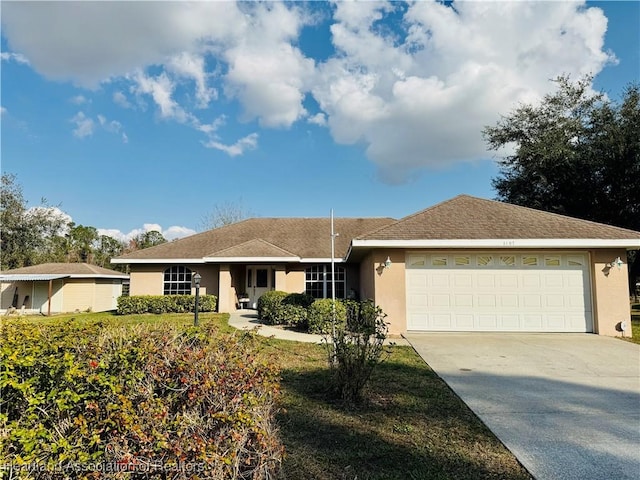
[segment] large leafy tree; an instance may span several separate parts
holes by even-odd
[[[50,260],[56,249],[56,238],[68,229],[69,218],[57,208],[49,206],[44,198],[38,207],[28,208],[22,192],[21,186],[17,183],[15,175],[6,173],[1,175],[0,192],[0,263],[3,270],[21,267],[39,263]]]
[[[640,189],[637,185],[640,174],[640,93],[638,85],[627,86],[620,104],[613,103],[601,93],[594,93],[590,90],[591,78],[587,77],[572,83],[568,77],[559,77],[556,81],[558,88],[554,93],[546,95],[538,105],[521,105],[494,126],[485,127],[483,134],[491,150],[511,152],[499,159],[500,173],[493,181],[499,200],[632,229],[640,231]]]
[[[538,105],[527,104],[521,105],[494,125],[485,127],[483,134],[489,148],[498,152],[508,151],[499,161],[499,176],[492,180],[499,200],[640,231],[640,101],[640,88],[637,84],[628,86],[623,93],[621,102],[615,103],[603,94],[591,91],[591,77],[584,77],[574,83],[567,76],[556,78],[557,91],[546,95]],[[633,260],[631,281],[640,274],[640,255],[630,256]]]

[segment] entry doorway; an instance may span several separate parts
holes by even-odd
[[[271,267],[267,266],[247,266],[246,277],[246,292],[250,300],[249,307],[253,309],[257,309],[257,302],[260,296],[266,292],[273,289],[272,280]]]

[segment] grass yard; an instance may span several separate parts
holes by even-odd
[[[516,459],[415,353],[410,347],[392,347],[392,356],[375,370],[366,393],[367,402],[360,407],[348,409],[334,401],[328,391],[329,375],[325,351],[322,346],[264,338],[260,340],[261,354],[281,367],[281,393],[276,418],[286,452],[281,479],[345,480],[386,479],[532,479]],[[103,313],[68,315],[24,321],[54,322],[71,317],[79,321],[87,318],[126,323],[169,321],[187,325],[193,322],[192,315],[145,315],[117,316]],[[222,331],[234,331],[227,323],[228,315],[205,313],[200,315],[200,322],[216,322]]]
[[[282,366],[282,398],[278,421],[287,454],[284,464],[283,478],[292,479],[513,479],[528,479],[532,478],[515,458],[414,352],[410,347],[393,347],[393,356],[374,371],[367,393],[368,402],[359,408],[346,409],[332,399],[327,390],[329,379],[325,351],[321,346],[269,339],[265,341],[265,353],[279,359]]]
[[[632,337],[625,339],[634,343],[640,344],[640,303],[631,304],[631,319]]]

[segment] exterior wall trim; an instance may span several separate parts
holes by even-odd
[[[353,248],[361,247],[370,248],[496,248],[500,249],[525,248],[629,248],[640,247],[640,239],[618,239],[614,240],[606,239],[444,239],[436,240],[352,240],[352,244],[347,256],[351,253]]]
[[[297,257],[203,257],[203,263],[258,263],[291,262],[299,262],[301,258]]]
[[[112,259],[110,263],[119,264],[202,264],[206,263],[203,258],[166,258],[164,259]]]

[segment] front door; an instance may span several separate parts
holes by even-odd
[[[270,267],[260,266],[247,266],[246,280],[247,294],[250,300],[249,308],[257,309],[257,301],[260,296],[272,288],[271,283]]]

